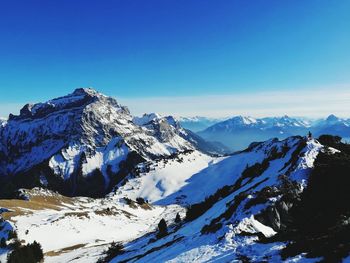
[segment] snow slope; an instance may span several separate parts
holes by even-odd
[[[324,147],[314,140],[306,141],[298,137],[293,137],[283,141],[273,140],[260,144],[249,150],[224,159],[205,168],[188,179],[183,187],[169,196],[155,199],[157,204],[164,204],[176,202],[192,204],[202,201],[207,196],[214,193],[221,187],[228,185],[235,185],[234,190],[224,198],[220,199],[202,215],[192,221],[185,222],[179,228],[171,226],[171,232],[168,236],[150,243],[152,236],[146,236],[127,244],[128,252],[116,258],[113,262],[121,262],[125,259],[129,262],[219,262],[238,261],[248,256],[255,263],[269,258],[269,262],[280,262],[279,250],[286,245],[282,243],[264,244],[256,243],[260,232],[266,237],[276,234],[275,230],[269,226],[263,224],[254,217],[279,200],[281,196],[270,198],[259,204],[247,207],[248,202],[254,198],[267,187],[280,187],[282,182],[281,175],[286,174],[290,179],[298,184],[301,191],[307,182],[308,175],[318,152]],[[250,166],[256,162],[262,162],[266,157],[269,161],[269,167],[260,174],[242,179],[242,173],[247,165]],[[219,228],[212,232],[203,233],[204,226],[212,224],[215,220]],[[317,262],[318,259],[306,260],[301,254],[299,259],[291,259],[286,262]],[[302,156],[295,161],[290,161],[296,152]],[[244,194],[245,198],[239,199]]]
[[[191,177],[211,165],[221,160],[223,158],[214,158],[197,151],[186,153],[182,153],[172,159],[164,159],[149,165],[148,172],[141,173],[138,177],[129,179],[127,183],[116,190],[115,197],[127,197],[135,200],[137,197],[141,197],[152,203],[155,203],[168,197],[183,188]],[[178,203],[177,201],[172,203]]]

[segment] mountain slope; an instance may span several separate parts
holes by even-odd
[[[293,137],[283,141],[271,140],[257,145],[244,152],[232,156],[211,164],[206,168],[190,177],[179,190],[150,199],[156,203],[164,205],[176,202],[186,205],[191,205],[183,222],[180,225],[168,220],[170,234],[160,239],[154,239],[154,235],[147,235],[126,245],[126,253],[119,256],[112,262],[178,262],[237,261],[245,259],[260,262],[264,260],[271,262],[281,262],[279,251],[287,245],[283,242],[268,244],[257,243],[260,239],[274,235],[284,227],[281,218],[283,212],[287,213],[293,203],[287,201],[290,192],[301,193],[305,187],[314,162],[318,154],[324,148],[318,142],[297,137]],[[276,210],[282,204],[286,205],[287,209]],[[133,182],[134,188],[138,189]]]
[[[167,116],[163,117],[158,114],[154,113],[145,114],[141,117],[134,117],[133,120],[134,123],[141,126],[150,128],[152,130],[160,130],[165,123],[175,128],[179,136],[192,144],[196,149],[208,154],[225,154],[230,153],[229,149],[223,145],[219,143],[206,141],[198,135],[190,130],[181,128],[183,127],[178,120],[171,116]]]
[[[314,166],[319,164],[324,155],[336,160],[341,153],[349,150],[336,139],[326,137],[321,140],[325,147],[316,140],[295,136],[282,141],[275,139],[253,145],[245,150],[226,157],[212,157],[195,150],[179,153],[140,163],[137,167],[139,173],[135,176],[128,176],[124,183],[119,185],[107,196],[101,199],[94,199],[83,197],[64,197],[46,190],[35,189],[26,193],[30,201],[0,200],[0,207],[7,207],[14,211],[2,214],[17,231],[20,239],[28,243],[37,240],[44,246],[45,262],[95,262],[99,258],[103,258],[103,253],[113,240],[122,242],[124,249],[112,262],[286,262],[319,262],[326,254],[319,253],[311,254],[306,259],[305,252],[311,252],[301,244],[300,248],[291,253],[290,241],[297,238],[286,232],[295,218],[295,210],[304,199],[303,194],[311,184],[312,196],[322,195],[323,191],[314,187],[319,185],[311,176],[316,178]],[[157,224],[164,218],[168,226],[168,234],[162,237],[158,235]],[[53,231],[61,237],[58,243],[50,242],[50,237],[45,234]],[[332,207],[338,202],[337,195],[332,195],[332,203],[325,208]],[[344,251],[337,256],[344,259],[348,247],[339,247]],[[340,189],[328,182],[331,192]],[[177,212],[182,218],[181,222],[175,220]],[[345,183],[342,191],[346,189]],[[64,229],[61,233],[56,231]]]

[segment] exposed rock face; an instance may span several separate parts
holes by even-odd
[[[315,159],[314,166],[310,174],[307,187],[300,188],[297,184],[290,182],[289,185],[282,185],[279,189],[281,195],[280,199],[256,216],[259,221],[273,228],[277,233],[275,236],[260,240],[264,243],[273,242],[287,242],[286,246],[281,252],[282,260],[294,257],[303,253],[307,257],[319,258],[318,262],[347,262],[350,249],[350,243],[349,238],[350,228],[348,223],[350,211],[348,186],[349,182],[348,172],[350,167],[349,157],[350,149],[349,145],[342,143],[339,137],[335,137],[328,135],[323,135],[319,139],[325,146]]]
[[[114,98],[108,97],[91,89],[77,89],[71,94],[42,103],[25,105],[18,116],[10,115],[8,121],[0,126],[0,174],[3,180],[24,174],[33,176],[52,187],[60,189],[63,183],[69,184],[68,191],[75,194],[79,176],[86,181],[89,176],[94,175],[99,183],[103,182],[105,189],[111,188],[111,176],[116,176],[122,170],[127,174],[139,161],[170,155],[180,151],[194,150],[195,146],[184,138],[185,132],[172,117],[162,118],[158,116],[145,125],[135,123],[127,107],[120,105]],[[134,161],[133,165],[126,165],[132,152]],[[55,184],[48,177],[50,175],[55,178]],[[131,168],[129,169],[121,169],[121,166]]]

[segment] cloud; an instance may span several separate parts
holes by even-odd
[[[118,100],[123,104],[127,105],[134,114],[139,115],[146,112],[156,112],[166,115],[168,114],[178,116],[191,116],[196,115],[212,117],[226,117],[234,115],[246,115],[258,117],[269,116],[278,116],[282,115],[316,117],[324,117],[332,113],[341,117],[349,117],[350,113],[350,87],[338,86],[332,88],[312,89],[308,89],[292,91],[275,91],[251,93],[243,93],[209,96],[194,96],[172,97],[134,98],[122,98]]]

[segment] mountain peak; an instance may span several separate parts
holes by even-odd
[[[91,88],[78,88],[73,91],[73,93],[60,97],[52,99],[48,101],[41,103],[34,103],[36,104],[28,103],[20,110],[20,114],[18,116],[10,114],[9,120],[13,120],[39,118],[44,117],[53,112],[57,112],[63,110],[70,109],[83,108],[88,105],[96,101],[103,101],[112,105],[118,108],[122,108],[115,99],[106,96],[102,94]]]
[[[133,118],[133,122],[138,125],[141,126],[145,125],[153,121],[161,118],[161,115],[160,115],[156,113],[146,113],[139,117],[135,117]]]
[[[195,150],[197,146],[171,116],[163,117],[155,113],[145,114],[142,118],[145,125],[133,123],[133,117],[125,106],[121,106],[113,97],[106,96],[90,88],[80,88],[67,95],[41,103],[27,104],[22,108],[18,116],[11,115],[7,123],[0,121],[0,174],[17,176],[24,174],[37,166],[51,172],[47,175],[63,181],[55,189],[70,194],[91,195],[83,186],[70,185],[65,181],[76,176],[77,171],[84,177],[92,176],[97,170],[104,189],[98,189],[99,194],[112,187],[111,181],[118,171],[129,173],[123,168],[119,167],[120,162],[124,161],[128,158],[134,158],[129,162],[133,165],[142,160],[168,156],[182,151]],[[21,152],[16,151],[21,147]]]
[[[248,125],[255,124],[257,122],[256,119],[252,118],[253,117],[239,115],[237,116],[236,116],[230,119],[229,121],[236,123],[234,124],[239,124]]]
[[[91,87],[86,87],[88,88],[79,88],[75,89],[73,93],[70,95],[77,96],[81,95],[98,96],[106,96],[102,94],[97,91]]]
[[[334,122],[339,120],[340,119],[333,114],[332,114],[328,116],[326,120],[328,122]]]
[[[289,116],[285,114],[285,115],[282,116],[281,119],[291,119],[291,117],[289,117]]]

